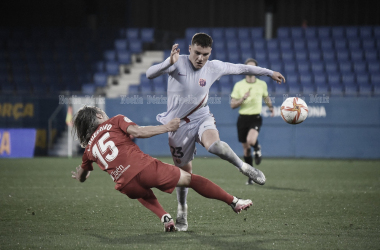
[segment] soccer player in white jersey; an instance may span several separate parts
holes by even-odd
[[[224,75],[236,74],[237,75],[253,75],[260,76],[265,75],[270,77],[278,83],[285,82],[285,78],[278,72],[263,68],[249,65],[228,63],[216,60],[208,61],[212,48],[212,38],[208,35],[204,33],[198,33],[193,36],[191,44],[189,48],[190,55],[180,55],[180,51],[177,44],[173,45],[170,57],[161,63],[150,67],[146,72],[146,76],[150,79],[154,78],[165,73],[169,74],[167,92],[168,96],[167,111],[157,115],[157,120],[163,124],[167,124],[172,119],[176,117],[181,118],[180,127],[176,132],[169,132],[169,144],[175,165],[188,172],[192,173],[192,161],[196,152],[195,142],[197,142],[207,149],[210,153],[214,154],[236,166],[243,174],[254,180],[258,184],[263,185],[266,180],[264,174],[259,170],[242,161],[233,151],[228,144],[220,140],[218,131],[215,125],[215,120],[209,109],[207,103],[210,86]],[[181,187],[177,187],[178,210],[177,215],[176,226],[179,231],[187,231],[188,226],[187,217],[187,212],[188,208],[186,200],[187,198],[188,188]]]

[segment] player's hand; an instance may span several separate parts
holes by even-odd
[[[250,90],[249,90],[244,94],[243,99],[244,100],[246,100],[250,95]]]
[[[72,176],[72,178],[77,180],[80,181],[81,174],[84,170],[80,167],[82,166],[78,166],[76,169],[76,172],[72,171],[71,170]],[[86,176],[86,180],[89,177],[90,173],[89,171]]]
[[[179,127],[180,123],[180,119],[179,118],[176,118],[172,119],[169,123],[165,125],[168,130],[168,132],[172,132],[176,131]]]
[[[178,47],[178,44],[174,44],[172,47],[171,53],[170,56],[170,64],[172,65],[178,61],[180,50]]]
[[[285,78],[281,73],[277,72],[274,71],[272,76],[271,77],[273,80],[280,84],[282,83],[282,80],[285,84]]]

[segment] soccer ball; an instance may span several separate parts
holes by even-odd
[[[308,108],[306,103],[301,99],[297,97],[289,97],[282,103],[281,108],[281,116],[285,122],[286,122],[290,124],[297,124],[301,123],[307,118],[308,112]]]

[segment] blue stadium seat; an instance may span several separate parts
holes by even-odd
[[[360,61],[354,61],[353,64],[353,68],[355,73],[358,74],[362,74],[367,72],[367,67],[366,62]]]
[[[311,65],[311,69],[314,74],[321,74],[325,72],[324,68],[324,64],[321,62],[315,61],[317,62],[312,62]]]
[[[213,50],[215,50],[217,52],[221,51],[225,51],[226,47],[224,40],[218,40],[214,42],[213,45]]]
[[[309,54],[308,56],[310,61],[318,61],[322,60],[322,54],[320,50],[311,50],[310,52],[309,50]]]
[[[377,86],[375,85],[380,86],[380,73],[374,73],[370,75],[370,77],[372,85]]]
[[[255,51],[255,59],[258,61],[262,61],[260,62],[264,61],[267,61],[267,53],[264,51],[262,51],[258,50],[260,51]]]
[[[254,27],[256,28],[252,28],[250,29],[251,33],[251,37],[253,40],[254,42],[257,39],[262,39],[264,36],[264,29],[261,27]]]
[[[242,61],[240,57],[240,53],[232,52],[228,52],[228,60],[229,62],[237,64],[238,63],[242,63]]]
[[[328,82],[330,86],[337,85],[341,85],[341,75],[338,73],[328,73],[327,78],[328,78]]]
[[[115,39],[114,45],[115,49],[119,51],[120,50],[126,50],[127,48],[127,40],[125,39],[117,39],[116,41]]]
[[[242,27],[243,28],[238,28],[238,38],[240,41],[245,40],[251,41],[251,37],[250,28],[246,28]]]
[[[369,85],[370,83],[370,78],[368,74],[366,73],[362,73],[360,74],[356,74],[356,81],[359,86],[362,85]]]
[[[333,40],[334,46],[335,49],[338,50],[346,49],[347,47],[347,40],[343,38],[339,38],[341,39],[337,39]]]
[[[372,36],[372,27],[370,26],[362,26],[360,27],[359,28],[359,35],[362,39],[364,38],[368,39],[366,38],[371,38]]]
[[[326,62],[325,65],[325,71],[328,73],[335,73],[339,72],[338,66],[337,62],[332,61],[330,62]]]
[[[318,39],[314,39],[312,40],[308,40],[306,41],[307,45],[307,48],[310,50],[308,51],[315,50],[319,49],[319,43]]]
[[[154,91],[155,95],[165,95],[167,91],[166,88],[167,85],[165,81],[161,81],[159,82],[155,82],[154,85]]]
[[[329,89],[328,85],[320,85],[316,86],[316,93],[319,94],[325,94],[329,93]]]
[[[329,27],[319,27],[317,28],[318,36],[321,39],[330,38],[331,34],[331,28]]]
[[[281,51],[288,51],[292,49],[292,45],[293,41],[290,39],[281,39],[279,42],[279,44]]]
[[[140,93],[140,89],[139,87],[141,86],[137,85],[129,85],[128,90],[128,95],[139,95]]]
[[[231,94],[233,87],[233,85],[229,84],[220,84],[220,92],[222,95],[229,96]],[[216,84],[214,82],[214,84],[212,86]]]
[[[355,74],[351,73],[344,73],[346,74],[342,74],[342,81],[343,85],[356,85],[356,79]]]
[[[130,53],[134,53],[138,54],[142,52],[142,44],[141,40],[133,39],[135,40],[129,40],[129,50],[132,52]],[[181,50],[182,52],[184,51],[182,50]]]
[[[107,62],[106,63],[106,72],[111,75],[119,75],[120,71],[119,73],[119,63],[116,61],[109,61]]]
[[[293,51],[289,50],[287,51],[282,51],[281,53],[281,57],[283,61],[289,61],[294,60],[294,55]]]
[[[210,35],[212,36],[213,40],[217,41],[218,40],[224,40],[224,28],[211,28],[211,33]]]
[[[295,55],[296,60],[301,61],[309,60],[308,59],[308,55],[307,51],[297,51],[296,50]]]
[[[108,75],[106,73],[98,72],[99,73],[95,73],[94,76],[93,75],[95,85],[98,86],[103,87],[107,85],[107,81]]]
[[[350,59],[349,52],[346,50],[337,50],[336,55],[338,61],[348,61]]]
[[[140,31],[140,37],[143,42],[149,42],[149,43],[154,41],[154,28],[142,28]]]
[[[364,50],[375,50],[376,48],[375,40],[370,38],[366,38],[368,39],[363,39],[362,42],[362,46]]]
[[[305,95],[314,94],[316,92],[314,86],[312,85],[302,85],[302,93]]]
[[[235,50],[233,49],[237,50],[239,48],[238,43],[236,39],[228,39],[226,43],[227,49],[230,50]]]
[[[286,84],[290,86],[293,85],[299,85],[299,75],[296,73],[287,73],[286,76]]]
[[[358,94],[358,87],[356,85],[352,84],[350,85],[344,85],[343,88],[344,88],[344,92],[345,96],[357,96]]]
[[[348,41],[348,45],[349,49],[353,50],[356,49],[360,49],[361,47],[361,40],[358,38],[356,39],[352,38],[354,39],[349,39]]]
[[[267,43],[267,49],[268,51],[277,50],[279,49],[278,40],[276,39],[270,39],[272,40],[268,40]]]
[[[363,85],[359,85],[358,90],[359,88],[359,95],[362,96],[368,96],[372,95],[372,85],[368,84],[364,85],[363,83]]]
[[[288,90],[289,94],[294,95],[300,95],[302,92],[302,87],[299,85],[289,85]]]
[[[105,51],[103,55],[104,55],[104,59],[107,61],[112,61],[116,60],[116,54],[115,50],[109,50]]]
[[[310,65],[308,61],[306,60],[298,60],[297,63],[297,68],[299,73],[301,74],[305,74],[310,73]]]
[[[283,72],[283,65],[281,61],[277,60],[278,61],[272,61],[270,64],[270,69],[278,72]]]
[[[253,40],[253,48],[256,50],[262,50],[266,49],[266,41],[263,39],[257,39]]]
[[[351,61],[347,61],[349,60],[345,61],[338,62],[339,69],[341,73],[351,73],[352,71],[352,66]]]
[[[365,60],[370,61],[377,61],[378,59],[377,51],[371,50],[365,50],[364,53]]]
[[[332,37],[336,39],[337,38],[344,38],[345,36],[345,28],[343,27],[334,27],[331,29]]]
[[[323,60],[326,61],[335,61],[335,50],[326,50],[328,49],[322,51],[323,56]]]
[[[289,74],[289,73],[291,74],[296,73],[297,70],[296,65],[294,62],[286,62],[288,63],[284,63],[284,66],[283,64],[285,74]]]
[[[228,39],[236,39],[237,35],[237,29],[235,28],[225,28],[225,38]]]
[[[227,53],[223,51],[218,51],[220,52],[216,52],[214,53],[215,57],[216,60],[225,61],[227,61]]]
[[[367,66],[368,70],[369,73],[371,74],[380,72],[380,62],[368,62]]]
[[[252,49],[251,45],[251,41],[246,39],[245,40],[241,40],[240,39],[239,44],[241,51],[251,50]]]
[[[125,50],[118,50],[117,53],[117,58],[119,63],[122,64],[130,64],[131,62],[131,55],[129,51]]]
[[[304,35],[304,29],[301,27],[291,27],[290,30],[291,37],[294,39],[303,39]]]
[[[331,85],[330,88],[330,94],[333,96],[342,96],[343,94],[343,87],[340,85]]]
[[[313,39],[317,37],[317,28],[315,27],[307,27],[304,32],[305,34],[305,38],[308,39]]]
[[[288,27],[279,27],[277,30],[277,37],[280,39],[288,38],[292,37],[290,35],[290,28]]]
[[[245,77],[244,75],[232,75],[231,80],[232,83],[234,84],[239,81],[243,80]]]
[[[325,74],[324,73],[320,73],[318,74],[314,74],[314,84],[318,86],[321,85],[327,85],[327,78]]]
[[[94,95],[96,88],[95,84],[91,83],[86,83],[88,84],[82,84],[82,94],[87,95]]]
[[[306,49],[306,45],[304,40],[293,40],[293,47],[295,51],[301,50],[305,50]]]
[[[345,31],[347,39],[356,38],[359,36],[359,31],[358,27],[346,27],[346,30]]]
[[[192,38],[194,34],[198,32],[198,28],[187,28],[185,32],[185,35],[187,40],[191,40],[191,38]]]
[[[373,95],[378,96],[380,96],[380,86],[376,85],[377,86],[373,86]]]
[[[258,62],[260,67],[267,68],[269,68],[269,64],[267,60],[261,60],[259,61]]]
[[[358,50],[351,50],[350,52],[350,56],[351,60],[355,62],[356,61],[362,61],[364,57],[363,51],[360,49],[356,49]]]
[[[139,29],[137,28],[129,28],[127,29],[126,30],[126,38],[132,40],[139,39]]]
[[[300,84],[303,85],[312,85],[313,83],[313,78],[311,74],[312,73],[309,73],[305,74],[300,74],[299,80],[300,78]]]
[[[279,61],[280,59],[280,54],[278,50],[269,50],[267,54],[269,61]]]
[[[241,53],[240,57],[242,60],[242,64],[246,59],[250,58],[253,58],[254,57],[252,52],[250,51],[252,50],[246,51],[242,50]]]
[[[209,90],[209,95],[218,95],[220,91],[219,88],[219,84],[216,82],[214,82],[211,86]]]
[[[274,92],[277,94],[275,95],[280,95],[287,94],[288,92],[288,87],[284,84],[278,84],[274,85]]]
[[[320,46],[322,50],[329,50],[333,49],[334,45],[333,47],[333,40],[329,39],[324,39],[320,41]]]

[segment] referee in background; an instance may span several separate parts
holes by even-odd
[[[252,75],[246,75],[246,78],[236,83],[231,94],[231,108],[234,109],[240,106],[237,124],[238,134],[238,139],[242,144],[244,152],[244,159],[247,164],[253,165],[253,160],[251,152],[251,148],[253,146],[256,166],[261,163],[261,147],[257,139],[262,125],[262,118],[260,114],[262,110],[262,98],[263,98],[271,113],[272,118],[274,115],[273,106],[268,94],[267,86],[266,82],[259,79]],[[246,65],[258,66],[256,59],[248,58],[245,62]],[[254,183],[252,179],[248,179],[247,185],[253,185]]]

